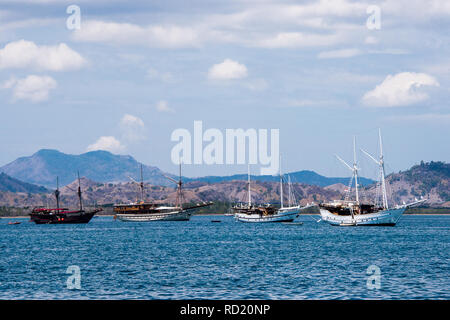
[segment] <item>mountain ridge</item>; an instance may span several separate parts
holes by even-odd
[[[58,177],[62,186],[71,183],[77,176],[78,171],[81,175],[98,182],[118,182],[129,181],[129,176],[134,177],[138,175],[141,163],[136,160],[131,156],[127,155],[116,155],[109,152],[100,150],[87,152],[79,155],[66,154],[54,149],[41,149],[32,155],[27,157],[21,157],[1,167],[0,172],[4,172],[10,176],[25,182],[41,185],[49,187],[54,187],[56,183],[56,177]],[[143,168],[144,176],[151,179],[152,183],[168,185],[168,180],[162,175],[163,173],[159,168],[142,164]]]
[[[0,174],[0,191],[16,192],[33,193],[45,193],[49,191],[49,190],[44,187],[24,182],[14,178],[2,172]]]
[[[81,175],[98,182],[128,182],[130,176],[138,180],[140,164],[143,168],[144,180],[152,185],[173,186],[172,182],[167,179],[164,175],[175,177],[175,175],[164,172],[156,167],[143,164],[129,155],[116,155],[109,152],[100,150],[87,152],[79,155],[66,154],[54,149],[42,149],[30,156],[21,157],[1,167],[0,171],[23,182],[54,188],[56,184],[56,177],[58,177],[61,185],[69,184],[76,178],[78,170]],[[315,185],[323,187],[339,183],[348,184],[349,178],[333,177],[325,177],[309,169],[290,173],[293,182]],[[193,178],[183,177],[183,181],[187,182],[198,181],[213,183],[236,180],[240,181],[247,180],[247,174],[237,174],[228,176],[209,176]],[[279,180],[279,176],[262,176],[254,175],[250,178],[255,181],[275,182]],[[360,181],[361,185],[373,184],[373,180],[361,177]]]
[[[391,205],[410,201],[423,196],[428,199],[426,206],[450,208],[450,164],[439,162],[429,162],[414,166],[406,171],[390,174],[386,178],[388,193],[388,199]],[[187,202],[210,201],[229,202],[246,201],[247,181],[232,180],[213,183],[201,181],[192,181],[184,183],[185,198]],[[139,196],[139,188],[134,182],[118,183],[101,183],[82,177],[81,184],[85,205],[109,205],[115,203],[135,201]],[[297,183],[293,183],[294,194],[301,204],[339,199],[344,199],[346,192],[347,186],[343,184],[336,184],[325,187]],[[45,194],[37,194],[5,191],[0,193],[0,206],[29,207],[44,205],[54,202],[54,194],[49,192]],[[272,202],[279,202],[279,182],[267,181],[252,181],[252,201],[263,203]],[[161,203],[174,203],[177,195],[176,190],[172,184],[172,187],[152,185],[145,182],[145,200]],[[61,204],[76,207],[78,202],[76,191],[79,181],[75,180],[61,189]],[[361,189],[360,197],[374,199],[376,194],[375,185],[371,185]]]
[[[349,181],[350,177],[329,177],[323,176],[319,174],[314,171],[308,170],[301,170],[299,171],[291,172],[286,174],[290,176],[292,182],[302,183],[324,187],[336,184],[342,184],[347,185]],[[211,183],[214,183],[226,181],[231,181],[235,180],[240,181],[246,181],[248,178],[247,174],[237,174],[229,176],[210,176],[191,178],[185,178],[187,182],[194,181],[199,181]],[[252,181],[261,181],[274,182],[279,181],[279,176],[265,175],[250,175]],[[359,177],[359,185],[365,186],[371,184],[375,182],[374,180],[363,177]]]

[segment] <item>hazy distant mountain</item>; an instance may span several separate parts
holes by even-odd
[[[75,180],[78,170],[82,176],[97,182],[129,182],[129,175],[138,181],[140,163],[128,155],[115,155],[106,151],[93,151],[78,155],[65,154],[56,150],[42,149],[31,156],[19,158],[12,162],[0,168],[0,172],[4,172],[10,176],[23,181],[48,187],[55,188],[56,179],[58,175],[61,187]],[[292,182],[314,185],[323,187],[340,183],[347,185],[350,178],[331,178],[320,175],[312,171],[297,171],[290,174]],[[164,172],[156,167],[143,165],[144,180],[152,185],[173,186],[173,183],[163,176]],[[237,180],[247,180],[247,174],[228,176],[211,176],[195,178],[183,178],[184,182],[198,181],[210,183],[216,183]],[[252,176],[252,180],[264,182],[275,182],[280,179],[276,176]],[[373,184],[373,180],[360,177],[359,181],[361,185]]]
[[[140,163],[130,156],[126,155],[115,155],[106,151],[95,151],[89,152],[79,155],[73,155],[67,154],[54,150],[42,149],[31,156],[19,158],[12,162],[0,168],[0,172],[3,172],[14,178],[30,183],[38,184],[54,188],[56,183],[56,177],[59,177],[60,185],[65,185],[70,183],[76,179],[78,169],[81,175],[98,182],[114,182],[129,181],[128,175],[138,180],[140,169]],[[173,184],[162,175],[162,171],[156,167],[143,165],[144,180],[152,184],[168,185]]]
[[[324,187],[335,184],[341,184],[348,185],[350,178],[348,177],[326,177],[316,173],[317,172],[306,170],[301,171],[293,172],[289,173],[291,178],[291,182],[296,183],[300,183],[319,186]],[[190,178],[185,181],[199,181],[211,183],[215,183],[227,181],[238,180],[247,180],[247,174],[237,174],[239,175],[225,176],[210,176],[195,178]],[[257,176],[251,175],[251,180],[256,181],[275,182],[279,181],[279,176],[275,176],[267,175]],[[364,186],[369,185],[375,182],[374,180],[362,177],[358,177],[358,181],[360,185]]]
[[[32,184],[20,181],[20,180],[13,178],[4,173],[0,173],[0,191],[18,192],[29,193],[45,193],[49,191],[49,190],[41,186],[39,186]]]

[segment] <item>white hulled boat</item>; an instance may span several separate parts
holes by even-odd
[[[141,200],[134,203],[114,205],[115,218],[125,222],[139,222],[162,221],[188,221],[193,213],[199,208],[211,205],[213,203],[202,203],[187,207],[182,205],[184,200],[182,189],[181,170],[181,163],[180,166],[180,175],[179,182],[170,177],[165,177],[177,184],[177,197],[175,206],[167,206],[148,202],[144,202],[144,186],[142,172],[142,165],[141,168],[141,182],[139,183],[130,177],[131,180],[140,186],[141,196]]]
[[[252,204],[251,193],[250,170],[248,170],[248,204],[239,204],[233,207],[234,214],[236,220],[241,222],[258,223],[289,222],[292,222],[299,214],[303,208],[298,205],[293,207],[291,201],[290,182],[289,185],[289,206],[284,208],[283,199],[283,180],[281,172],[281,164],[280,166],[280,195],[281,205],[279,209],[276,208],[268,204],[264,206]]]
[[[354,137],[353,146],[353,167],[348,164],[338,156],[336,156],[345,166],[351,170],[353,174],[348,187],[348,194],[345,200],[337,200],[327,203],[323,203],[319,205],[321,220],[332,225],[343,226],[394,226],[399,220],[407,208],[417,205],[426,201],[425,199],[417,200],[407,204],[398,205],[390,207],[388,203],[387,197],[385,177],[384,161],[382,147],[381,130],[379,130],[379,134],[380,156],[378,161],[367,152],[362,150],[369,158],[379,165],[380,175],[379,187],[381,190],[381,199],[380,203],[362,203],[360,200],[358,186],[358,170],[356,156],[356,140]],[[349,200],[350,192],[354,180],[355,184],[355,200]]]

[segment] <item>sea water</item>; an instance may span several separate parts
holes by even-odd
[[[300,216],[303,225],[271,224],[248,224],[236,222],[230,216],[195,216],[188,222],[159,222],[127,223],[116,221],[111,217],[95,217],[86,225],[37,225],[25,219],[0,219],[0,299],[450,299],[450,216],[404,216],[395,227],[334,227],[318,221],[319,216]],[[20,225],[7,225],[12,221],[22,221]],[[211,220],[222,220],[213,224]]]

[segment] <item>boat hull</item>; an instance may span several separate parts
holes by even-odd
[[[333,214],[329,211],[320,207],[320,214],[323,221],[336,226],[395,226],[399,220],[406,209],[407,208],[401,207],[403,208],[397,208],[384,210],[373,213],[367,214],[355,215],[352,219],[352,216],[342,216]]]
[[[193,210],[184,210],[182,211],[178,211],[162,213],[138,214],[117,214],[116,216],[120,221],[127,222],[140,222],[163,221],[189,221]]]
[[[96,213],[101,210],[95,210],[90,212],[77,213],[65,214],[44,214],[30,213],[30,220],[38,224],[85,224],[89,222]]]
[[[300,211],[299,207],[291,210],[285,210],[281,212],[278,211],[276,214],[270,215],[251,214],[239,213],[235,213],[235,219],[240,222],[251,223],[265,223],[288,222],[292,222],[298,215]]]

